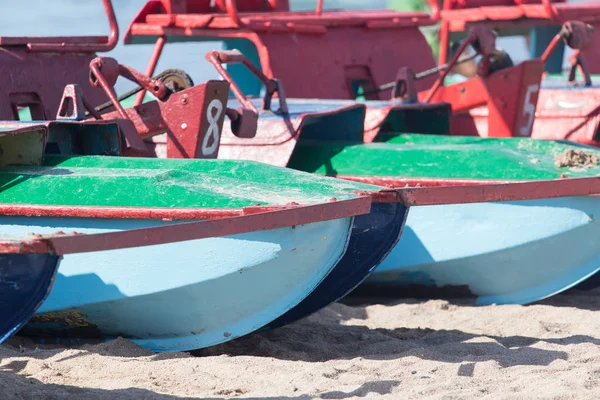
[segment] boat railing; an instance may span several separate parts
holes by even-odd
[[[107,52],[112,50],[118,42],[119,30],[113,6],[110,0],[102,0],[109,24],[110,28],[109,36],[82,36],[60,37],[0,37],[0,47],[15,46],[25,46],[32,52],[83,53]]]
[[[439,20],[442,18],[441,11],[446,11],[472,9],[476,9],[482,7],[496,7],[500,6],[513,7],[542,6],[546,18],[550,19],[554,19],[559,15],[553,5],[553,0],[540,0],[536,2],[528,2],[524,4],[522,0],[506,1],[500,1],[494,2],[477,0],[465,1],[464,0],[459,3],[455,0],[443,0],[441,10],[439,0],[429,0],[429,4],[431,9],[431,15],[434,20]],[[554,0],[554,3],[565,1],[559,1]]]

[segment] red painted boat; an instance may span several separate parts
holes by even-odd
[[[533,27],[531,48],[534,55],[545,61],[551,56],[549,52],[542,51],[544,44],[540,29],[553,28],[559,33],[551,40],[544,38],[552,45],[556,45],[560,35],[576,34],[570,44],[576,49],[569,59],[571,66],[568,76],[568,81],[560,82],[556,78],[549,81],[538,78],[539,70],[530,73],[536,77],[524,75],[520,86],[529,89],[530,96],[520,96],[519,100],[527,100],[517,107],[522,117],[530,116],[535,105],[535,118],[531,131],[531,137],[542,139],[565,139],[596,146],[600,145],[600,128],[599,112],[600,89],[592,86],[591,74],[600,72],[600,2],[567,3],[563,1],[537,0],[522,1],[514,0],[477,0],[445,1],[440,9],[437,0],[429,0],[433,10],[432,17],[440,22],[440,48],[439,63],[448,62],[451,37],[464,36],[465,31],[482,28],[491,28],[502,34],[511,35],[529,33]],[[478,134],[482,136],[497,136],[497,130],[491,131],[488,126],[497,126],[494,109],[488,106],[471,109],[456,118],[453,129],[455,133]],[[576,69],[584,78],[583,87],[574,87]],[[569,23],[570,19],[579,21],[579,27]],[[562,52],[559,52],[558,66],[562,66]],[[495,97],[502,98],[502,92],[496,90]],[[585,29],[584,23],[597,29]],[[512,130],[511,136],[520,134]],[[562,24],[563,28],[560,32],[558,27]],[[537,62],[533,59],[527,62]]]
[[[596,1],[590,1],[574,3],[568,3],[564,0],[451,0],[443,1],[441,7],[439,0],[428,0],[432,10],[432,18],[440,22],[440,46],[439,63],[443,64],[449,61],[449,46],[451,37],[467,31],[473,27],[480,26],[488,27],[511,34],[528,32],[530,28],[552,26],[558,29],[562,24],[571,20],[581,21],[600,28],[600,3]],[[589,64],[591,73],[600,73],[600,29],[595,29],[593,35],[592,46],[582,52]]]
[[[355,99],[361,91],[367,100],[382,100],[386,103],[367,105],[365,140],[370,141],[377,135],[377,128],[400,112],[395,106],[420,99],[434,112],[440,112],[440,102],[449,102],[453,109],[451,134],[497,137],[529,137],[551,139],[567,139],[598,146],[599,119],[596,100],[600,95],[596,89],[570,90],[563,88],[545,88],[542,84],[544,63],[551,54],[513,66],[483,62],[479,76],[454,85],[444,86],[436,74],[445,68],[437,67],[430,50],[418,28],[442,20],[442,43],[441,60],[446,61],[450,33],[469,28],[468,41],[479,43],[479,51],[484,58],[496,57],[495,37],[486,27],[489,22],[494,26],[556,25],[574,18],[593,23],[600,10],[597,4],[573,4],[529,1],[446,1],[441,11],[435,5],[432,18],[422,13],[405,13],[385,10],[371,11],[323,11],[323,1],[319,1],[315,12],[290,12],[287,1],[271,0],[266,10],[260,5],[264,2],[245,2],[239,7],[234,0],[218,1],[212,6],[205,2],[193,1],[149,0],[137,15],[125,34],[125,43],[155,43],[155,49],[146,73],[152,74],[165,43],[183,41],[222,40],[227,48],[238,48],[270,78],[282,80],[289,98]],[[561,38],[577,49],[575,67],[589,58],[592,65],[600,41],[595,39],[599,31],[585,33],[581,23],[569,23],[569,30],[552,40],[549,50],[559,45]],[[229,71],[244,93],[256,97],[260,91],[260,83],[234,65]],[[411,98],[409,93],[421,92]]]

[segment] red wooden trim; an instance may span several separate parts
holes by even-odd
[[[365,196],[348,200],[334,201],[323,204],[307,206],[292,206],[291,208],[233,217],[184,223],[98,234],[80,235],[76,234],[70,235],[39,236],[26,239],[0,241],[0,253],[42,253],[51,252],[58,255],[138,247],[238,234],[293,226],[350,217],[368,213],[371,205],[371,197]]]
[[[107,207],[95,206],[40,205],[18,204],[0,204],[0,215],[23,216],[71,218],[100,218],[153,219],[212,219],[244,215],[244,209],[234,209],[162,208]]]
[[[491,184],[499,184],[521,182],[525,182],[527,181],[504,180],[463,179],[429,178],[409,178],[399,177],[377,176],[364,176],[342,175],[337,175],[336,178],[375,185],[398,188],[408,187],[457,186],[467,186]]]
[[[251,206],[240,208],[170,208],[148,207],[122,207],[88,206],[50,205],[8,204],[0,204],[0,215],[17,216],[72,218],[105,218],[128,219],[156,219],[171,220],[194,219],[215,219],[254,214],[262,212],[278,211],[299,205],[265,206]],[[364,196],[377,196],[376,192],[360,192]]]
[[[513,201],[575,196],[600,195],[600,177],[573,178],[533,181],[492,181],[444,179],[434,180],[416,179],[412,182],[425,182],[430,186],[420,187],[404,187],[409,181],[405,179],[394,179],[393,177],[373,178],[346,176],[338,176],[338,178],[353,180],[377,184],[383,184],[397,188],[398,199],[408,206],[454,204],[462,204],[484,202]]]

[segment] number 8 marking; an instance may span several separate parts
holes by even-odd
[[[217,150],[220,138],[218,123],[220,117],[223,110],[223,105],[221,101],[217,99],[213,99],[209,104],[207,108],[206,115],[209,125],[205,136],[202,143],[201,151],[204,156],[210,156]],[[208,144],[211,138],[214,140],[210,146]],[[213,110],[217,111],[213,117]]]

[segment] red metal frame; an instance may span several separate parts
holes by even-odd
[[[451,102],[454,112],[452,133],[460,135],[503,136],[531,136],[538,139],[567,139],[590,145],[600,146],[600,123],[597,90],[577,91],[555,88],[541,88],[542,66],[557,43],[562,40],[576,51],[569,59],[571,66],[567,84],[574,85],[576,69],[584,78],[584,86],[591,86],[592,65],[600,66],[600,35],[582,21],[566,21],[560,33],[555,37],[539,60],[530,60],[518,66],[500,71],[507,81],[503,82],[497,74],[484,80],[478,77],[472,78],[465,82],[444,88],[444,95],[435,99]],[[552,4],[548,1],[544,3],[544,12],[540,5],[494,6],[475,7],[483,2],[468,0],[459,10],[454,2],[445,2],[441,17],[441,27],[449,32],[469,27],[480,28],[484,26],[495,27],[509,27],[526,22],[531,25],[552,23],[556,24],[571,16],[578,16],[588,22],[600,21],[600,4]],[[441,49],[447,48],[448,35],[441,31]],[[516,10],[527,11],[523,16],[528,18],[519,20],[511,13]],[[589,62],[588,58],[599,57],[598,61]],[[540,15],[535,18],[532,10],[538,10]],[[447,26],[452,22],[456,22],[457,26]],[[447,59],[442,53],[440,61]],[[484,102],[486,96],[493,101]],[[457,21],[466,22],[459,25]]]
[[[373,81],[380,84],[394,80],[398,65],[406,65],[415,70],[425,70],[436,65],[425,39],[418,29],[421,25],[431,25],[433,21],[426,13],[405,13],[388,10],[366,11],[323,11],[319,4],[314,12],[258,12],[259,8],[253,8],[248,4],[243,12],[234,12],[235,1],[226,1],[227,7],[190,11],[191,1],[150,0],[137,15],[125,34],[125,43],[141,40],[146,41],[156,39],[156,47],[149,64],[148,71],[156,64],[166,40],[171,42],[196,37],[200,40],[211,39],[245,39],[256,45],[262,71],[270,80],[277,76],[285,85],[289,97],[300,98],[340,99],[352,97],[348,79],[353,68],[364,67]],[[433,77],[417,82],[418,89],[422,90],[432,85]],[[294,53],[302,55],[302,60],[289,56]],[[280,1],[274,1],[276,8]],[[382,99],[388,96],[382,92]]]
[[[438,62],[442,64],[448,60],[448,49],[451,33],[465,31],[474,26],[487,26],[497,29],[526,27],[549,25],[559,25],[570,20],[577,20],[597,26],[594,32],[594,46],[584,53],[589,60],[591,73],[600,73],[600,20],[600,3],[593,1],[582,3],[568,3],[563,0],[530,0],[526,1],[518,0],[459,0],[443,0],[442,10],[438,10],[438,0],[430,0],[433,10],[432,18],[440,22],[440,52]]]
[[[216,158],[224,116],[228,114],[237,121],[235,133],[245,137],[252,137],[255,133],[250,116],[240,115],[226,108],[229,85],[225,82],[212,81],[175,93],[170,93],[163,83],[140,73],[109,58],[96,57],[93,50],[108,50],[101,46],[89,46],[89,42],[102,44],[101,39],[77,37],[58,40],[54,38],[0,38],[3,47],[0,53],[0,63],[3,74],[12,78],[4,81],[5,96],[0,97],[0,120],[19,120],[19,108],[28,106],[34,120],[41,121],[64,118],[82,120],[86,111],[95,119],[109,119],[117,121],[127,143],[125,154],[135,156],[155,154],[156,146],[151,141],[153,136],[166,135],[165,155],[174,158]],[[159,99],[128,110],[121,107],[112,88],[118,76],[122,76],[150,90]],[[106,101],[107,97],[112,101],[114,111],[101,115],[93,108]],[[110,17],[113,35],[118,33],[110,0],[105,0],[105,6]],[[53,52],[45,53],[30,50],[28,43],[44,45],[35,49],[45,49]],[[45,46],[55,42],[64,51]],[[71,45],[76,46],[78,52],[72,52]]]
[[[240,159],[257,161],[283,167],[287,165],[306,124],[329,116],[338,116],[342,119],[344,113],[360,110],[364,113],[364,105],[355,103],[340,107],[333,110],[321,112],[304,112],[292,115],[288,114],[288,106],[282,83],[277,79],[269,79],[242,54],[236,51],[210,51],[206,57],[225,80],[229,83],[236,98],[243,107],[237,110],[240,114],[245,113],[250,114],[257,119],[255,123],[257,135],[253,140],[241,139],[235,132],[236,120],[230,117],[231,123],[224,123],[219,157],[223,159]],[[227,63],[238,63],[243,65],[265,84],[266,90],[262,103],[261,113],[269,113],[278,114],[280,118],[261,119],[255,106],[245,96],[222,65]],[[278,94],[279,108],[274,112],[271,107],[274,94]],[[334,135],[335,131],[328,133]]]
[[[186,89],[180,92],[172,94],[163,83],[142,74],[129,67],[119,64],[115,59],[99,57],[90,62],[90,80],[92,85],[103,89],[116,111],[101,116],[106,119],[120,119],[122,129],[132,150],[147,152],[147,148],[142,139],[166,133],[170,139],[167,149],[167,156],[181,158],[217,158],[219,139],[225,113],[221,111],[226,108],[229,85],[224,82],[212,82]],[[148,90],[160,100],[126,110],[121,106],[114,91],[113,86],[120,75]],[[219,110],[213,122],[208,121],[213,117],[211,106]],[[212,135],[213,144],[203,144],[210,139]],[[213,106],[215,100],[217,104]]]
[[[555,48],[560,39],[576,50],[573,69],[578,68],[584,73],[586,82],[591,82],[589,73],[579,51],[588,48],[591,43],[590,29],[583,23],[578,21],[570,21],[563,24],[563,28],[550,44],[541,58],[526,61],[514,67],[505,68],[488,75],[483,69],[490,67],[490,58],[496,48],[486,28],[474,26],[449,64],[450,67],[456,62],[468,44],[477,43],[479,51],[484,56],[480,66],[478,75],[463,82],[443,87],[442,82],[448,67],[429,92],[420,93],[420,99],[426,102],[433,99],[450,103],[455,114],[451,133],[461,135],[477,135],[493,137],[531,136],[534,125],[535,112],[540,92],[544,63]],[[485,111],[469,112],[483,106],[487,107]],[[494,126],[493,130],[487,127]]]
[[[268,79],[279,78],[285,85],[288,96],[299,98],[343,99],[355,97],[350,87],[354,81],[362,82],[365,89],[375,88],[382,83],[399,79],[396,72],[383,69],[403,65],[418,71],[433,65],[426,62],[418,66],[418,60],[427,60],[428,56],[422,52],[429,49],[420,38],[410,36],[413,31],[404,26],[405,36],[395,41],[395,30],[374,30],[373,26],[395,17],[401,26],[415,15],[387,12],[376,13],[324,12],[319,17],[312,13],[258,13],[256,7],[248,6],[245,13],[236,13],[233,1],[211,10],[192,14],[185,9],[163,8],[151,0],[136,17],[127,32],[125,41],[129,43],[135,40],[157,38],[157,46],[149,66],[155,65],[166,40],[173,41],[189,37],[224,39],[230,38],[247,39],[256,45],[264,74]],[[479,76],[466,82],[447,87],[442,86],[443,79],[451,68],[446,68],[436,81],[435,76],[419,80],[405,81],[421,91],[418,97],[421,101],[450,102],[455,114],[451,128],[452,134],[503,137],[532,135],[536,105],[540,91],[544,59],[530,61],[488,76],[493,39],[476,15],[468,26],[473,28],[462,48],[476,41],[484,58],[480,66]],[[446,0],[440,13],[434,4],[434,17],[442,19],[442,42],[449,39],[447,12],[458,13],[468,22],[473,10],[494,18],[493,22],[504,23],[512,14],[501,10],[518,11],[522,17],[553,18],[553,24],[571,15],[562,4],[554,4],[546,0],[537,5],[515,0],[513,8],[504,6],[512,1]],[[372,141],[392,108],[385,110],[368,108],[365,124],[365,141]],[[298,28],[298,23],[324,29],[319,36]],[[390,57],[372,53],[367,57],[361,51],[369,52],[373,48],[386,48]],[[367,90],[369,99],[386,99],[386,93]],[[586,64],[582,57],[574,57],[574,68],[580,68],[584,73]],[[430,23],[417,16],[411,23],[413,27]],[[486,107],[485,120],[482,116],[480,107]],[[595,141],[587,134],[586,144]],[[382,60],[387,61],[384,68],[377,64]],[[459,50],[453,61],[459,59]],[[298,53],[301,58],[289,56]],[[172,2],[163,0],[162,5]]]
[[[106,52],[112,50],[118,42],[119,30],[111,0],[102,0],[106,14],[108,18],[110,29],[110,33],[108,37],[104,36],[66,37],[0,37],[0,47],[19,47],[26,46],[29,51],[36,52],[80,53],[79,52],[91,53],[96,52]]]

